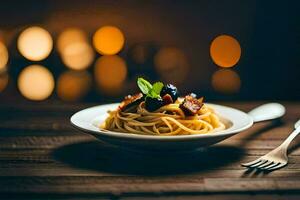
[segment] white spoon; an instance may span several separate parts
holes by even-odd
[[[248,113],[252,118],[254,122],[259,122],[263,121],[270,120],[282,117],[285,113],[285,107],[282,105],[278,103],[267,103],[255,108],[249,112]]]

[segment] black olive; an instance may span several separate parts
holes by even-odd
[[[174,103],[177,100],[178,96],[178,92],[177,88],[173,85],[172,84],[168,84],[166,85],[165,85],[161,91],[160,95],[163,97],[164,95],[169,94],[172,98]]]
[[[145,101],[145,108],[149,111],[154,111],[158,109],[164,105],[163,99],[161,98],[155,98],[147,97]]]

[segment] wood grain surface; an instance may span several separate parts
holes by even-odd
[[[153,154],[137,152],[132,152],[98,141],[91,136],[74,129],[69,122],[69,118],[74,112],[92,105],[49,105],[45,104],[33,105],[0,105],[0,199],[39,199],[45,197],[49,199],[178,199],[198,199],[200,195],[202,199],[288,199],[300,199],[300,137],[296,138],[289,150],[289,164],[285,168],[269,173],[245,170],[239,163],[253,160],[278,146],[289,134],[293,129],[293,124],[300,116],[300,103],[282,102],[287,107],[287,114],[280,120],[258,123],[251,128],[214,146],[191,153],[171,153]],[[248,111],[263,102],[239,103],[221,103],[246,111]]]

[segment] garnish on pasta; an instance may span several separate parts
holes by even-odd
[[[171,84],[164,84],[161,82],[156,82],[153,84],[142,78],[138,78],[137,84],[141,92],[134,95],[130,95],[126,96],[117,109],[113,111],[108,111],[109,115],[101,127],[108,130],[119,132],[148,135],[156,135],[160,136],[175,135],[204,134],[219,131],[225,129],[225,125],[221,121],[212,108],[203,103],[204,97],[198,98],[196,94],[192,93],[183,97],[179,97],[177,88]]]

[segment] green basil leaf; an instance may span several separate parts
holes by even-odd
[[[152,89],[152,91],[151,89],[147,95],[147,97],[156,98],[160,98],[160,95],[158,94]]]
[[[160,95],[160,93],[164,85],[162,82],[156,82],[155,84],[154,82],[152,89],[156,94]]]
[[[142,78],[138,78],[137,83],[138,86],[142,92],[142,93],[147,95],[149,92],[150,91],[152,90],[152,85],[146,80]]]

